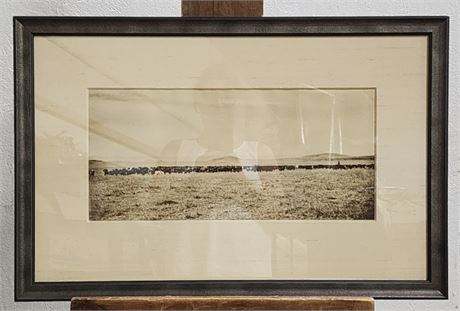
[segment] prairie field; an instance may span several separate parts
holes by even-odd
[[[176,173],[160,175],[89,176],[89,218],[94,221],[101,220],[192,220],[196,219],[207,220],[317,220],[321,219],[338,220],[367,220],[374,219],[375,197],[375,169],[361,168],[335,170],[325,169],[259,172],[229,172],[180,174]]]

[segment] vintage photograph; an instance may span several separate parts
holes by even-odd
[[[374,220],[375,214],[375,88],[316,89],[312,88],[253,89],[89,89],[89,221],[228,220]]]

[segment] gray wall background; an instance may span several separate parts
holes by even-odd
[[[13,135],[14,131],[13,120],[14,111],[13,94],[13,32],[12,17],[20,15],[117,16],[177,16],[181,15],[180,0],[0,0],[0,183],[0,310],[69,310],[69,303],[62,302],[42,303],[15,303],[13,286],[14,278],[14,148]],[[455,0],[283,0],[265,0],[265,16],[326,16],[429,15],[447,15],[451,16],[450,73],[449,147],[449,267],[450,287],[449,300],[436,301],[422,300],[411,300],[401,301],[397,300],[377,301],[377,310],[455,310],[460,308],[460,269],[459,265],[460,249],[459,241],[460,233],[459,209],[460,203],[460,108],[459,92],[460,80],[460,1]]]

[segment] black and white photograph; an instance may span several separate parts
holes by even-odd
[[[90,89],[89,94],[89,217],[90,221],[107,220],[127,221],[132,220],[154,221],[159,220],[374,220],[375,213],[375,89]]]

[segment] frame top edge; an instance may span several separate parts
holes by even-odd
[[[63,16],[41,15],[15,15],[12,20],[19,21],[54,20],[128,20],[142,20],[146,21],[153,20],[170,20],[177,21],[181,20],[188,21],[202,21],[237,20],[260,21],[264,20],[269,21],[277,20],[296,21],[314,21],[318,20],[325,21],[329,20],[332,21],[350,20],[362,21],[377,20],[375,21],[390,20],[397,20],[402,21],[406,20],[411,21],[417,20],[434,21],[434,20],[443,21],[449,20],[451,16],[445,15],[414,15],[410,16],[402,15],[378,15],[374,16],[370,15],[356,16],[351,15],[337,16],[273,16],[251,17],[193,17],[171,16],[90,16]]]

